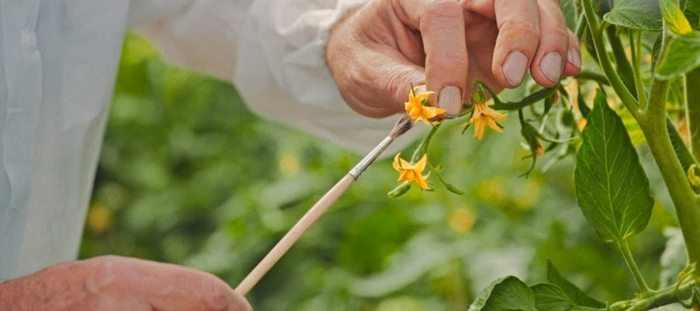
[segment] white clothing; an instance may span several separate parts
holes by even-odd
[[[0,280],[22,276],[56,263],[76,258],[113,89],[123,38],[127,27],[133,26],[153,39],[169,60],[226,79],[234,77],[237,87],[252,109],[267,117],[293,125],[313,134],[361,152],[369,150],[387,134],[396,118],[378,120],[364,117],[351,110],[342,100],[325,63],[324,50],[329,28],[348,10],[361,0],[295,0],[0,0]]]

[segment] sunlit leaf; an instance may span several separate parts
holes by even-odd
[[[662,19],[658,2],[657,0],[620,0],[615,2],[613,9],[604,16],[604,20],[612,24],[638,30],[662,30]]]
[[[700,49],[700,32],[694,30],[693,32],[673,38],[669,44],[667,53],[666,53],[658,66],[656,73],[656,76],[661,79],[669,79],[684,74],[700,65],[700,57],[697,57],[697,53]]]
[[[662,15],[666,23],[666,27],[671,31],[676,34],[682,35],[690,33],[692,29],[688,21],[684,15],[681,9],[677,0],[660,0],[660,6]]]
[[[645,137],[638,123],[627,109],[619,109],[618,113],[623,122],[632,142],[633,146],[637,147],[646,141]]]
[[[561,275],[561,274],[552,263],[549,259],[547,262],[547,281],[555,285],[574,303],[580,306],[595,308],[601,308],[605,307],[605,304],[591,297]]]
[[[578,202],[586,218],[605,241],[620,241],[643,230],[649,221],[653,205],[649,183],[629,136],[620,117],[608,107],[603,93],[597,92],[595,99],[595,104],[583,134],[583,144],[577,153],[574,177]]]
[[[495,281],[486,288],[482,290],[472,305],[470,306],[469,311],[508,311],[512,310],[531,311],[538,311],[535,307],[535,298],[532,291],[524,282],[513,276],[509,276]]]

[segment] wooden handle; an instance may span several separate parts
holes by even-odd
[[[238,293],[245,296],[274,265],[298,240],[329,208],[347,189],[355,180],[353,176],[348,174],[339,181],[298,221],[250,273],[246,277],[238,286],[235,290]]]

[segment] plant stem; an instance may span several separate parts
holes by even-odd
[[[655,79],[652,83],[647,111],[642,119],[638,119],[641,128],[648,142],[649,147],[659,168],[675,206],[680,226],[685,240],[689,258],[689,263],[700,263],[700,208],[695,193],[688,181],[686,173],[676,155],[670,139],[666,122],[666,101],[668,93],[669,82]],[[700,275],[699,271],[694,274]]]
[[[627,240],[623,240],[618,243],[626,263],[628,267],[632,273],[640,288],[644,296],[648,296],[652,293],[638,268],[638,267],[631,253]]]
[[[634,79],[636,87],[637,93],[637,99],[641,106],[641,109],[645,109],[646,103],[646,94],[644,90],[642,77],[641,72],[641,31],[630,31],[630,35],[629,33],[632,60],[631,60],[634,73]]]
[[[557,87],[548,88],[542,89],[526,97],[522,100],[518,102],[512,102],[500,103],[496,101],[491,107],[492,109],[499,110],[518,110],[524,108],[533,104],[550,96],[556,92]]]
[[[639,104],[628,88],[625,85],[613,66],[606,50],[603,40],[602,32],[600,28],[600,24],[593,8],[592,0],[583,0],[583,6],[590,30],[590,34],[593,40],[595,50],[599,60],[600,65],[608,79],[611,85],[632,115],[637,119],[640,115]]]
[[[608,41],[612,50],[617,71],[624,84],[628,89],[632,95],[636,97],[638,92],[636,88],[633,69],[628,59],[619,35],[617,32],[618,28],[614,25],[610,25],[605,30],[607,34]]]
[[[681,296],[688,296],[691,294],[693,286],[697,285],[697,281],[692,281],[681,284],[677,289],[677,285],[673,285],[655,292],[645,298],[618,302],[611,305],[610,309],[613,310],[636,311],[642,311],[649,310],[674,303],[679,302]]]
[[[686,74],[685,83],[685,97],[686,101],[685,105],[686,113],[686,119],[688,130],[691,151],[695,158],[696,159],[700,159],[700,86],[700,68],[696,68]]]
[[[435,134],[442,123],[435,125],[432,126],[431,130],[424,140],[419,145],[415,150],[413,154],[410,162],[413,163],[418,160],[418,157],[423,154],[426,154],[430,142]],[[424,151],[421,155],[420,151]]]
[[[576,78],[579,80],[590,80],[595,81],[602,84],[608,85],[609,83],[607,77],[603,74],[597,72],[585,70],[582,70]]]

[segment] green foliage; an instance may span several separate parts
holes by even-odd
[[[547,281],[554,285],[556,285],[563,294],[573,303],[580,306],[595,308],[601,308],[605,307],[605,304],[591,297],[575,285],[563,277],[549,259],[547,262]]]
[[[508,311],[512,310],[531,311],[538,311],[535,307],[535,297],[532,291],[524,282],[513,276],[509,276],[495,281],[481,292],[473,304],[470,306],[469,311]]]
[[[564,292],[564,291],[555,285],[546,283],[541,283],[530,287],[535,297],[537,311],[578,311],[601,310],[601,308],[592,308],[577,306]]]
[[[700,57],[697,57],[697,53],[700,49],[700,31],[694,31],[689,33],[675,37],[671,40],[667,52],[662,59],[656,72],[656,76],[661,79],[670,79],[684,74],[700,66]]]
[[[678,1],[674,0],[661,0],[660,5],[663,18],[666,23],[666,27],[672,32],[676,34],[681,35],[686,34],[692,31],[692,29],[689,23],[679,5]]]
[[[616,1],[611,11],[604,15],[604,20],[611,24],[612,24],[638,30],[661,30],[662,26],[662,19],[659,8],[658,2],[654,0],[619,0]]]
[[[577,153],[575,174],[576,194],[580,207],[589,222],[606,241],[621,241],[643,230],[649,221],[653,205],[649,182],[639,162],[637,154],[619,116],[608,107],[603,92],[596,95],[594,107],[583,135],[583,144]]]

